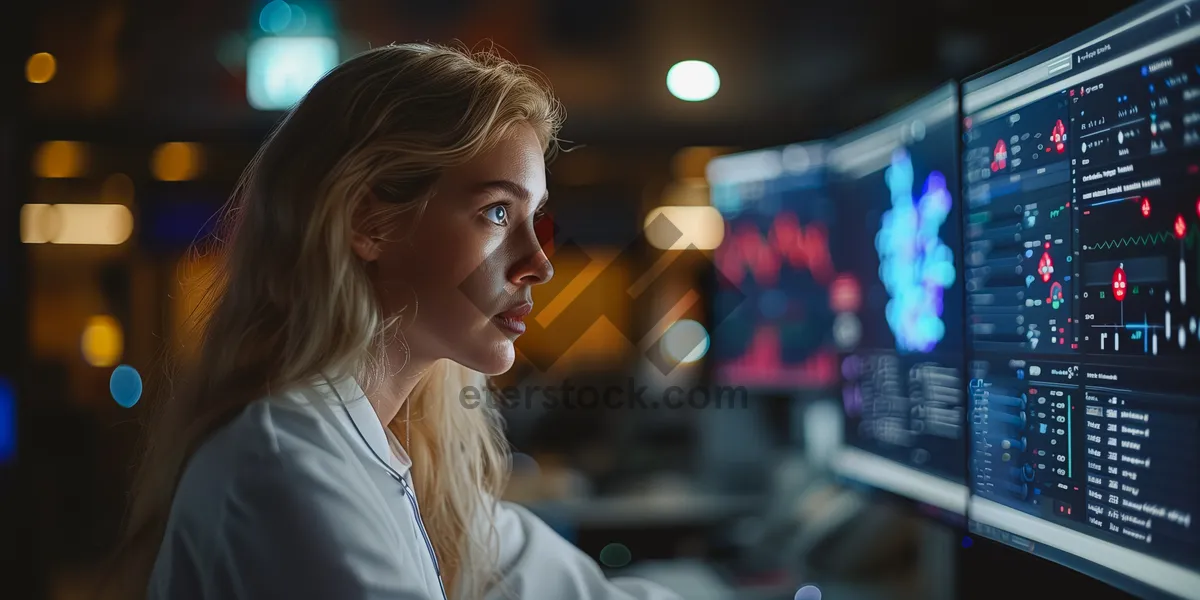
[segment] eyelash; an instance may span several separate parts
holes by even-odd
[[[505,212],[504,223],[497,223],[489,218],[489,221],[498,226],[503,226],[507,225],[507,220],[508,214],[511,210],[511,202],[499,202],[501,203],[494,204],[484,209],[485,218],[492,211],[498,208],[503,208]],[[534,214],[534,222],[536,223],[542,220],[547,214],[547,212],[544,207],[538,208]]]

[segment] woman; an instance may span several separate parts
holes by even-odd
[[[546,199],[545,158],[554,149],[561,109],[546,87],[522,68],[501,59],[425,44],[378,48],[346,62],[321,79],[268,139],[243,176],[228,208],[223,262],[212,285],[194,378],[163,404],[135,490],[126,545],[134,589],[154,599],[302,598],[365,599],[513,598],[594,599],[675,598],[673,594],[636,580],[606,580],[596,564],[521,507],[497,502],[510,466],[503,433],[493,412],[459,400],[460,392],[510,368],[534,287],[554,273],[534,231]]]

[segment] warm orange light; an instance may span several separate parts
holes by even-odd
[[[131,236],[133,228],[133,215],[127,206],[116,204],[28,204],[22,207],[21,218],[21,236],[24,243],[82,244],[99,245],[118,245],[123,243]]]
[[[41,84],[46,83],[53,79],[56,73],[56,60],[52,54],[44,52],[33,54],[26,63],[26,77],[29,82],[37,84]]]
[[[98,315],[90,318],[83,332],[81,342],[81,349],[84,357],[88,364],[97,367],[111,367],[116,365],[120,360],[123,350],[123,332],[119,322],[113,317],[106,315]]]
[[[664,206],[652,210],[645,219],[644,226],[647,241],[656,248],[667,250],[683,250],[692,247],[701,250],[712,250],[719,246],[724,237],[724,220],[720,213],[712,206]]]
[[[87,148],[85,144],[73,141],[49,141],[41,144],[35,152],[34,161],[34,172],[38,177],[47,178],[73,178],[81,176],[86,169],[87,157]]]
[[[203,153],[201,147],[197,144],[185,142],[170,142],[159,145],[154,152],[151,163],[152,172],[157,179],[164,181],[185,181],[193,179],[199,175],[203,165]]]

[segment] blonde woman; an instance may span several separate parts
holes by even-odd
[[[357,55],[325,76],[281,123],[246,170],[227,209],[221,265],[210,289],[194,375],[177,383],[161,406],[136,486],[123,557],[132,595],[164,600],[289,598],[404,600],[453,598],[622,599],[676,598],[673,594],[640,580],[607,580],[593,561],[519,506],[497,502],[511,463],[496,415],[458,402],[464,386],[486,387],[486,377],[509,370],[534,287],[554,274],[534,231],[546,199],[545,158],[554,148],[562,112],[546,86],[524,69],[500,58],[431,45],[394,45]]]

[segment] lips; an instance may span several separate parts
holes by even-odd
[[[498,314],[492,319],[503,329],[517,335],[523,334],[526,330],[525,317],[532,312],[533,304],[529,302],[517,306]]]

